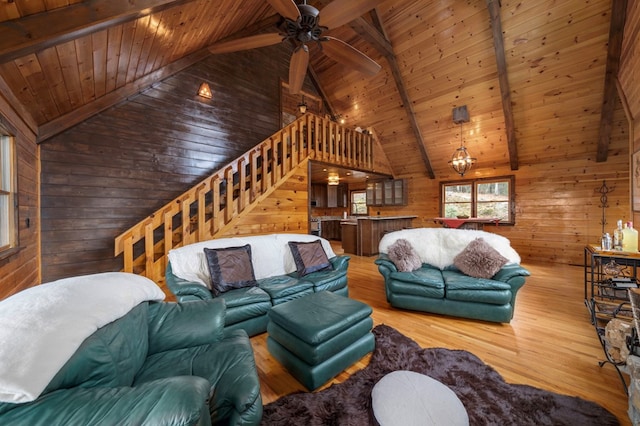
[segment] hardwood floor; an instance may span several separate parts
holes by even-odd
[[[615,369],[610,364],[599,368],[598,363],[604,356],[583,300],[583,270],[579,266],[523,264],[532,273],[517,297],[515,316],[510,324],[500,324],[399,310],[389,306],[384,296],[383,280],[374,263],[375,257],[351,256],[348,274],[350,297],[369,304],[373,309],[374,324],[388,324],[413,339],[423,347],[442,347],[470,351],[495,368],[508,382],[526,384],[563,394],[576,396],[599,403],[617,416],[622,425],[631,425],[627,413],[627,397]],[[261,381],[263,403],[267,404],[286,394],[305,389],[271,357],[266,347],[266,333],[251,338]],[[343,381],[351,374],[367,365],[368,355],[323,387]],[[337,253],[342,250],[339,246],[334,248]]]

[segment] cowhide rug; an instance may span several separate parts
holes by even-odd
[[[450,387],[458,396],[466,408],[471,425],[516,425],[520,426],[561,425],[600,426],[619,425],[618,420],[607,410],[595,403],[576,397],[562,395],[525,385],[511,384],[505,382],[498,372],[469,352],[439,348],[422,348],[414,341],[387,325],[378,325],[373,330],[376,340],[376,346],[368,366],[352,375],[344,382],[314,393],[299,392],[285,396],[264,407],[263,425],[294,425],[298,426],[331,425],[364,425],[375,424],[372,416],[370,392],[375,383],[387,373],[398,370],[409,370],[428,375]]]

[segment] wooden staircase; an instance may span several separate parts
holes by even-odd
[[[221,235],[232,226],[234,221],[254,208],[290,177],[297,167],[308,160],[315,160],[363,170],[373,170],[373,138],[368,134],[363,134],[341,126],[330,120],[311,114],[306,114],[199,183],[120,235],[115,240],[115,256],[123,255],[124,271],[143,275],[159,283],[163,281],[166,267],[166,258],[169,250],[196,242],[215,238]]]

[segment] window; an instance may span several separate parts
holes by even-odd
[[[441,183],[441,216],[451,218],[463,216],[482,218],[499,218],[503,224],[515,224],[514,202],[515,180],[514,176],[501,177]]]
[[[359,191],[351,191],[351,215],[368,215],[368,207],[366,203],[366,190]]]
[[[18,243],[17,216],[17,200],[15,160],[15,152],[14,139],[10,136],[0,126],[0,258],[6,257],[13,253],[17,247]]]

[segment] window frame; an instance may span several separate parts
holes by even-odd
[[[0,232],[8,234],[8,244],[0,246],[0,260],[5,259],[18,252],[20,248],[19,241],[19,209],[18,198],[17,145],[15,136],[9,131],[0,116],[0,145],[8,141],[9,147],[9,152],[8,159],[2,155],[2,151],[0,148],[0,170],[4,170],[7,164],[10,169],[9,176],[9,191],[3,190],[2,177],[0,173],[0,195],[8,197],[10,216],[5,224],[0,220],[0,226],[7,227]]]
[[[445,217],[446,212],[445,193],[445,188],[448,186],[471,185],[471,217],[477,217],[478,197],[477,188],[481,184],[500,182],[508,182],[509,186],[508,201],[508,212],[509,220],[499,220],[499,225],[515,225],[516,218],[515,215],[515,175],[506,175],[504,176],[490,177],[473,179],[469,179],[454,181],[446,181],[440,182],[440,195],[439,199],[440,217]]]
[[[366,198],[367,193],[366,189],[363,189],[359,190],[351,190],[349,196],[349,207],[350,215],[357,216],[367,216],[368,214],[369,205],[367,203],[367,196]],[[353,198],[354,194],[358,194],[356,193],[360,193],[364,195],[364,205],[366,209],[366,213],[356,213],[354,210],[354,205],[357,203],[354,203]]]

